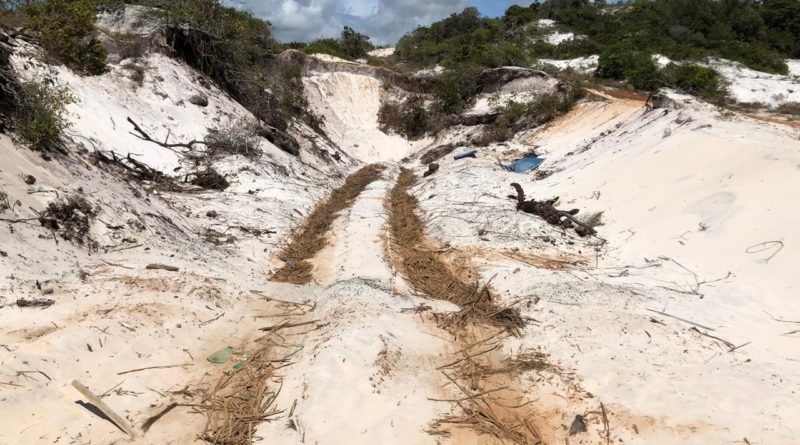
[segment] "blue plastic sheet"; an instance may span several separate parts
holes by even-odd
[[[508,170],[518,173],[525,173],[530,171],[536,168],[541,165],[544,161],[544,159],[536,157],[526,157],[508,166]]]

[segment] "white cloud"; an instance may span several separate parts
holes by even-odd
[[[337,37],[345,25],[368,34],[376,44],[392,44],[405,33],[421,25],[427,25],[469,6],[469,0],[241,0],[241,5],[259,17],[271,21],[276,37],[283,41],[308,41],[316,38]]]

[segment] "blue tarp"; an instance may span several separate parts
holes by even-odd
[[[544,162],[544,159],[536,157],[526,157],[506,167],[511,171],[518,173],[525,173],[530,171],[536,168]]]

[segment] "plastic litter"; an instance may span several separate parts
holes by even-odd
[[[518,173],[526,173],[540,166],[545,160],[545,159],[537,157],[525,157],[506,167],[510,171]]]
[[[234,350],[232,346],[228,346],[213,353],[207,357],[208,361],[215,364],[223,364],[231,360],[233,356]]]

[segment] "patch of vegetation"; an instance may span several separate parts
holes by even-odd
[[[254,159],[259,158],[262,154],[259,145],[261,139],[258,133],[259,123],[248,119],[235,119],[210,130],[205,140],[211,158],[217,158],[226,155],[241,155],[250,159]]]
[[[481,71],[479,67],[463,65],[455,68],[449,69],[440,75],[436,80],[433,90],[435,111],[445,114],[460,114],[466,106],[468,102],[477,92],[479,88],[479,77]]]
[[[633,51],[623,45],[615,45],[604,50],[600,55],[597,70],[595,75],[599,78],[618,80],[627,80],[635,89],[648,91],[655,89],[660,86],[658,69],[648,52]]]
[[[662,87],[668,87],[713,101],[721,101],[726,97],[727,93],[717,72],[711,68],[685,63],[671,63],[663,69],[659,70],[648,53],[631,51],[621,46],[614,46],[603,52],[600,57],[596,77],[617,80],[627,80],[636,90],[652,91]]]
[[[528,102],[521,102],[513,100],[509,101],[499,109],[499,115],[493,125],[483,133],[481,143],[486,144],[496,141],[506,141],[512,138],[517,132],[527,128],[532,128],[549,122],[571,110],[582,95],[582,88],[570,88],[568,93],[562,95],[556,94],[543,94]]]
[[[526,66],[530,60],[537,58],[568,58],[606,53],[617,47],[645,55],[662,54],[673,60],[690,60],[714,55],[741,62],[751,68],[768,72],[785,74],[788,69],[783,59],[800,57],[800,2],[793,0],[634,0],[613,4],[605,1],[578,0],[551,0],[532,3],[529,7],[512,6],[499,18],[482,17],[474,7],[426,27],[421,27],[403,37],[397,45],[396,56],[401,61],[422,66],[440,65],[451,67],[466,64],[488,67],[503,65]],[[556,31],[573,33],[586,37],[552,45],[541,38],[545,35]],[[631,60],[640,62],[637,77],[645,87],[653,68],[640,56]],[[542,28],[537,25],[539,19],[550,19],[556,22],[556,28]]]
[[[97,214],[92,204],[88,202],[84,196],[77,194],[73,194],[61,199],[49,203],[46,209],[39,216],[39,221],[42,226],[61,236],[65,240],[71,241],[81,245],[87,245],[90,247],[96,247],[94,242],[89,235],[92,221]]]
[[[422,138],[430,129],[429,113],[425,106],[423,96],[414,96],[405,101],[401,102],[384,101],[381,105],[378,115],[378,120],[381,130],[385,132],[393,131],[401,135],[410,140],[416,140]]]
[[[96,37],[95,26],[96,15],[99,5],[99,0],[43,0],[41,1],[27,2],[22,11],[25,17],[25,26],[35,32],[37,38],[49,56],[63,63],[72,69],[83,74],[97,75],[106,71],[106,61],[107,53],[106,49]]]
[[[75,101],[67,89],[57,85],[48,77],[20,83],[16,93],[16,103],[17,107],[13,115],[13,124],[17,136],[34,150],[41,151],[63,151],[62,144],[63,133],[70,125],[67,115],[66,106]]]
[[[292,42],[284,46],[287,48],[298,49],[307,54],[326,54],[348,60],[359,59],[368,57],[368,52],[375,49],[368,36],[354,30],[346,25],[338,39],[329,38],[323,39],[317,39],[309,43],[297,42]]]
[[[193,174],[189,182],[193,185],[209,190],[224,190],[228,188],[230,184],[226,178],[211,167],[208,168]]]
[[[670,63],[660,74],[663,80],[663,85],[674,88],[683,92],[705,98],[711,100],[722,100],[727,96],[727,92],[721,81],[719,74],[711,68],[693,65]]]
[[[789,102],[779,105],[776,109],[777,113],[785,114],[793,116],[800,116],[800,102]]]

